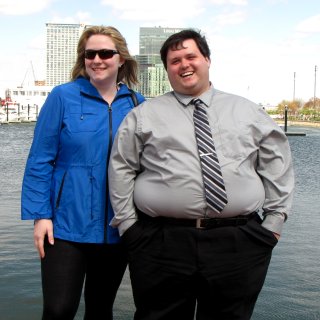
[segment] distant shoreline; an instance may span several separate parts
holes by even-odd
[[[302,121],[288,121],[287,124],[289,126],[295,126],[312,127],[320,127],[320,122]],[[276,123],[281,126],[284,126],[284,121],[282,120],[276,120]]]
[[[319,122],[305,121],[287,121],[287,125],[290,126],[294,126],[311,127],[320,128],[320,120]],[[35,120],[26,120],[22,121],[18,120],[14,120],[10,121],[0,121],[0,125],[3,124],[10,124],[29,123],[33,123],[37,121]],[[285,121],[276,119],[275,122],[280,126],[284,126],[284,122]]]

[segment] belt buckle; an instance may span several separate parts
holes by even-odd
[[[196,229],[205,229],[205,227],[201,226],[201,222],[203,219],[204,218],[199,218],[197,219],[196,220]]]

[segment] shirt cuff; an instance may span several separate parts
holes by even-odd
[[[281,235],[282,229],[285,219],[285,214],[279,212],[276,212],[272,213],[264,214],[264,219],[261,225],[265,228],[274,233]]]

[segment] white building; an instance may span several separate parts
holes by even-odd
[[[83,24],[64,24],[46,23],[46,43],[47,47],[46,52],[46,85],[51,86],[55,86],[70,81],[71,71],[75,63],[77,54],[76,52],[79,38],[86,26]]]

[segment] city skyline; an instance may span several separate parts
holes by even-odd
[[[139,84],[132,88],[138,91],[147,98],[151,98],[165,93],[172,90],[164,67],[161,61],[160,54],[160,49],[163,42],[171,35],[184,29],[153,27],[141,27],[139,30],[139,54],[134,56],[137,61],[139,66],[138,73]],[[70,80],[70,73],[75,63],[77,55],[77,45],[82,32],[91,25],[81,24],[69,24],[47,23],[46,26],[46,80],[42,82],[47,86],[53,87],[66,82]],[[20,89],[14,91],[21,93],[26,94]],[[34,73],[32,69],[32,77]]]
[[[30,66],[32,62],[37,80],[45,80],[45,41],[46,23],[76,23],[114,25],[125,37],[132,55],[139,55],[139,27],[199,28],[206,36],[212,50],[210,76],[213,85],[218,89],[245,96],[257,103],[276,104],[284,99],[292,100],[293,94],[296,99],[307,101],[314,96],[315,65],[320,66],[320,3],[316,0],[308,0],[308,5],[297,0],[267,0],[263,1],[235,0],[186,0],[183,5],[164,0],[159,5],[140,0],[133,2],[126,0],[115,2],[108,0],[86,2],[71,0],[66,3],[61,0],[31,0],[27,3],[21,0],[0,0],[0,22],[3,46],[0,52],[0,96],[3,97],[5,88],[20,85],[26,77],[32,77]],[[316,90],[318,98],[320,92],[318,82]]]

